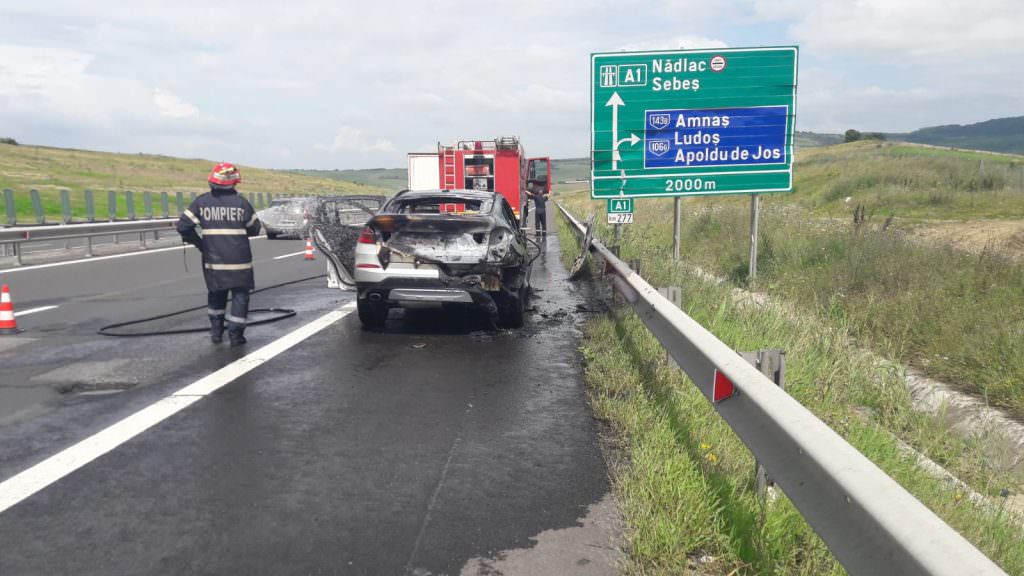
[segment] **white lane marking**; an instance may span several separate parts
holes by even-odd
[[[304,254],[306,250],[304,250],[296,252],[287,254],[274,257],[272,259],[277,260]]]
[[[119,446],[206,396],[219,389],[345,317],[353,311],[355,304],[350,303],[324,315],[201,379],[144,408],[66,449],[0,483],[0,514],[13,506]]]
[[[43,306],[29,309],[14,313],[14,317],[22,316],[45,311],[58,308],[58,305],[50,305],[48,306]]]
[[[43,264],[4,269],[0,269],[0,275],[8,274],[33,270],[50,268],[64,266],[81,263],[86,263],[140,255],[151,254],[184,249],[193,247],[184,243],[183,245],[164,248],[142,250],[120,254],[111,255],[87,258]],[[251,238],[252,240],[265,239],[267,236],[256,236]]]

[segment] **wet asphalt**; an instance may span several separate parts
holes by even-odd
[[[532,548],[538,534],[578,527],[589,508],[608,497],[609,485],[594,423],[586,403],[578,353],[579,325],[591,307],[586,294],[567,282],[553,235],[533,268],[533,309],[523,330],[492,330],[477,314],[396,310],[382,333],[363,331],[355,313],[0,514],[0,574],[458,574],[470,564],[488,566],[512,550]],[[59,309],[18,318],[25,335],[0,340],[0,388],[45,391],[0,414],[0,482],[244,355],[246,351],[208,344],[203,334],[114,340],[93,334],[100,325],[204,303],[204,290],[191,262],[192,275],[182,275],[181,252],[171,252],[10,274],[19,309],[57,303]],[[252,306],[289,306],[297,317],[248,331],[250,351],[352,300],[352,293],[327,289],[321,278],[255,294]],[[323,272],[323,263],[275,257],[302,249],[299,241],[255,241],[258,285],[265,286]],[[577,567],[589,564],[587,547],[613,547],[610,533],[606,542],[579,543]],[[198,312],[162,325],[203,325]]]

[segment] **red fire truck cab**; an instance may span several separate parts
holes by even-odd
[[[441,189],[446,190],[461,189],[494,191],[504,195],[519,218],[528,199],[527,190],[550,192],[551,180],[550,161],[548,157],[527,158],[518,137],[500,137],[493,140],[474,140],[460,141],[452,146],[438,145],[438,153],[410,153],[408,180],[410,190]]]

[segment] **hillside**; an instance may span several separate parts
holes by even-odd
[[[844,140],[841,134],[835,134],[820,133],[801,131],[796,131],[794,135],[794,143],[797,148],[805,148],[831,145],[840,143]]]
[[[407,168],[376,168],[372,169],[318,170],[292,170],[288,172],[314,178],[347,181],[394,191],[403,190],[407,185]],[[554,186],[557,191],[561,182],[576,181],[589,178],[589,158],[572,158],[570,159],[552,159],[552,172],[554,176]]]
[[[35,146],[0,144],[0,188],[9,188],[19,193],[34,188],[45,194],[65,188],[75,192],[88,188],[95,190],[121,190],[182,192],[203,191],[206,187],[206,178],[215,161],[199,159],[182,159],[159,155],[110,153]],[[238,189],[245,192],[269,192],[275,194],[351,193],[372,192],[378,189],[340,179],[320,178],[301,175],[285,171],[260,169],[241,165],[243,182]]]
[[[798,158],[794,168],[796,192],[779,198],[795,201],[821,215],[847,215],[858,205],[864,206],[867,214],[883,219],[890,215],[902,220],[1024,219],[1024,157],[994,155],[984,152],[931,148],[910,143],[862,141],[808,150]]]
[[[922,128],[906,134],[886,134],[889,139],[898,140],[931,145],[1009,153],[1024,154],[1024,116],[988,120],[974,124],[962,125],[946,125]]]

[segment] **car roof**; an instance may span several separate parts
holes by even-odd
[[[442,190],[444,189],[434,189],[432,190],[405,190],[398,193],[394,198],[403,200],[412,199],[431,198],[441,196],[450,196],[454,198],[459,198],[473,200],[485,200],[494,198],[501,195],[496,192],[462,189]]]

